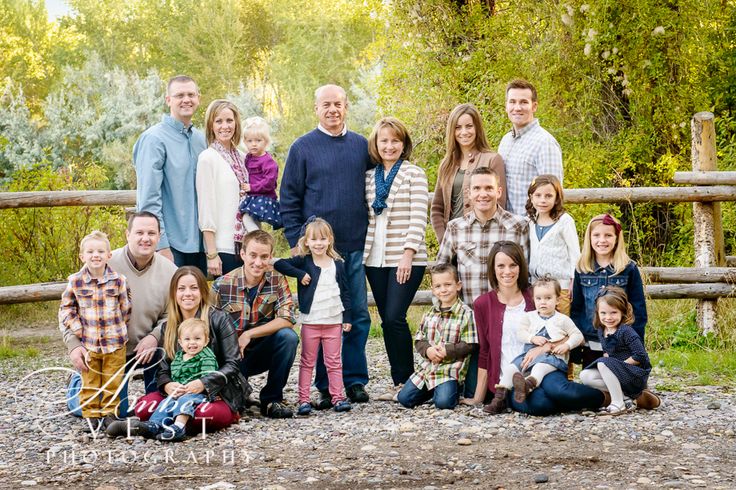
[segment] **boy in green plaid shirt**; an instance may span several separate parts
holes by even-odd
[[[179,384],[184,388],[186,384],[218,369],[218,361],[213,351],[208,347],[209,341],[209,327],[203,320],[196,318],[189,318],[180,324],[178,330],[178,342],[180,348],[168,367],[167,360],[163,361],[160,369],[164,371],[169,367],[172,381]],[[164,441],[175,442],[183,440],[185,436],[185,426],[189,419],[199,405],[208,401],[207,397],[201,393],[177,392],[163,400],[147,422],[141,422],[139,428],[139,434],[149,438],[155,438]]]
[[[417,369],[402,388],[398,395],[398,402],[408,408],[413,408],[432,399],[437,409],[452,409],[457,405],[459,397],[459,383],[463,378],[467,370],[468,358],[478,341],[471,308],[464,304],[458,296],[463,284],[459,281],[457,270],[451,264],[441,264],[431,270],[432,291],[436,300],[431,310],[425,313],[415,338],[415,348],[422,358]]]

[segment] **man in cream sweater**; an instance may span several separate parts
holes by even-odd
[[[177,268],[175,264],[155,251],[160,238],[159,221],[155,214],[145,211],[134,213],[130,218],[126,232],[127,245],[113,251],[109,264],[112,269],[126,277],[131,295],[132,313],[128,326],[128,337],[126,361],[126,371],[136,363],[138,368],[143,368],[146,394],[157,390],[156,379],[158,360],[157,349],[161,333],[161,325],[165,319],[166,307],[170,281]],[[73,332],[60,325],[71,362],[79,372],[88,369],[84,362],[87,351]],[[127,397],[128,388],[126,383],[121,392],[120,415],[125,416],[129,408]],[[79,406],[78,397],[68,402],[69,410],[74,411]],[[137,362],[130,362],[134,357]]]

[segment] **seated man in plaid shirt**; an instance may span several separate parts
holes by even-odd
[[[245,378],[268,371],[267,383],[260,392],[261,414],[273,418],[290,418],[294,414],[283,402],[283,389],[288,380],[289,373],[294,361],[299,338],[294,331],[295,313],[291,293],[286,279],[278,273],[269,271],[274,242],[273,238],[265,231],[257,230],[246,234],[243,238],[240,253],[244,265],[217,279],[213,285],[217,307],[230,315],[239,338],[238,342],[242,353],[241,370]]]

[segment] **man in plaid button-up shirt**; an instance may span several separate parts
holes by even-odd
[[[476,298],[489,291],[490,287],[487,268],[488,258],[491,249],[495,242],[502,240],[514,241],[521,246],[528,261],[529,253],[529,240],[528,221],[524,218],[512,214],[496,205],[501,193],[497,175],[491,170],[485,167],[479,167],[473,173],[470,180],[470,198],[474,210],[467,215],[449,222],[437,257],[437,263],[450,263],[453,257],[457,257],[458,271],[462,285],[463,300],[468,305],[472,305]]]
[[[513,126],[512,130],[503,137],[498,149],[504,161],[506,171],[507,191],[507,199],[506,210],[517,215],[526,216],[526,205],[529,186],[536,175],[554,174],[562,184],[563,176],[562,156],[560,146],[554,137],[540,126],[539,122],[534,116],[538,106],[536,88],[526,80],[517,79],[508,84],[506,92],[506,112]]]
[[[273,247],[273,239],[266,231],[256,230],[245,235],[240,253],[244,265],[217,279],[213,285],[217,306],[231,317],[242,354],[241,370],[245,378],[268,371],[267,383],[260,392],[261,414],[274,418],[287,418],[293,416],[291,410],[283,404],[283,389],[288,380],[289,373],[294,361],[299,338],[292,328],[295,322],[295,312],[291,293],[286,279],[278,273],[269,271]]]

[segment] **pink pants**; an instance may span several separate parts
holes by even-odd
[[[311,381],[320,345],[322,345],[323,357],[328,377],[329,391],[333,405],[345,399],[342,372],[341,352],[342,336],[342,324],[336,324],[325,325],[319,324],[304,324],[301,328],[301,338],[302,346],[298,386],[299,404],[309,402]]]
[[[213,402],[200,404],[195,410],[193,418],[189,420],[186,427],[189,434],[195,434],[201,432],[203,424],[202,420],[204,419],[207,433],[213,432],[227,427],[239,421],[240,417],[238,413],[232,411],[225,401],[219,399]],[[135,406],[135,414],[143,421],[147,421],[158,406],[165,398],[160,392],[152,392],[139,398]]]

